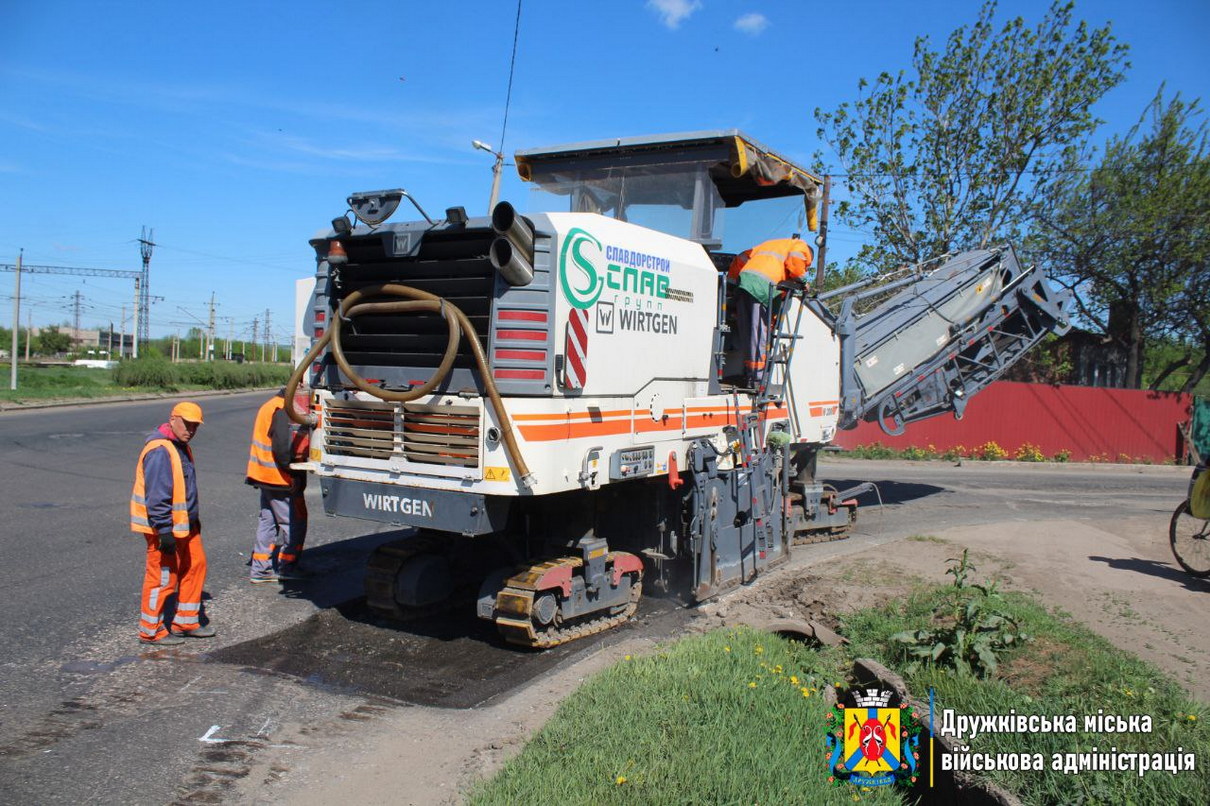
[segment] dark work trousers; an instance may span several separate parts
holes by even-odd
[[[765,367],[769,337],[768,314],[767,308],[743,289],[737,289],[735,296],[737,325],[739,332],[739,339],[744,361],[744,371],[745,385],[754,388]]]
[[[260,512],[252,558],[251,577],[271,577],[278,571],[289,571],[296,565],[304,545],[307,531],[308,519],[304,491],[260,489]],[[277,546],[277,569],[273,566],[273,552]]]

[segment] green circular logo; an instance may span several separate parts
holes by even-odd
[[[564,296],[573,307],[584,310],[595,304],[600,295],[604,285],[604,280],[596,268],[596,263],[603,259],[602,246],[599,240],[580,228],[573,228],[566,235],[560,254],[559,264],[560,272],[560,283]]]

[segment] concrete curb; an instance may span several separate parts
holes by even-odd
[[[275,391],[279,389],[281,385],[274,385],[270,387],[251,388],[230,390],[202,390],[121,395],[93,398],[70,398],[32,401],[19,403],[9,402],[0,402],[0,415],[22,411],[96,404],[104,404],[186,398],[195,398]]]
[[[1134,464],[1107,462],[1027,462],[1012,460],[986,460],[964,459],[959,463],[945,460],[868,459],[831,455],[822,455],[820,463],[852,465],[883,462],[924,467],[958,466],[976,468],[999,468],[1024,467],[1047,472],[1102,471],[1107,472],[1128,470],[1132,472],[1187,475],[1192,471],[1192,465],[1162,464]]]

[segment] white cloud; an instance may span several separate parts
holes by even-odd
[[[762,33],[769,25],[769,21],[763,14],[757,13],[748,13],[738,18],[735,22],[733,27],[737,30],[741,32],[755,37]]]
[[[670,29],[678,29],[679,24],[701,8],[701,0],[648,0],[647,6],[659,15],[663,24]]]

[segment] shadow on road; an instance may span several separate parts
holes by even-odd
[[[1210,580],[1198,578],[1190,575],[1178,567],[1162,562],[1139,558],[1122,559],[1094,555],[1088,558],[1095,562],[1102,562],[1111,568],[1136,572],[1180,583],[1188,590],[1199,592],[1210,592]]]
[[[867,506],[880,500],[885,505],[905,503],[949,491],[945,488],[934,485],[886,480],[872,480],[877,489],[858,496],[859,503]],[[841,491],[871,480],[865,479],[822,479],[823,482]]]
[[[470,708],[513,689],[570,658],[641,631],[644,635],[673,633],[689,614],[674,601],[645,598],[635,619],[621,627],[542,652],[507,644],[498,634],[494,624],[477,618],[474,599],[400,623],[383,617],[366,607],[363,589],[367,559],[377,545],[399,539],[407,532],[384,532],[326,544],[305,551],[303,564],[316,575],[311,580],[282,582],[282,595],[311,601],[321,610],[300,624],[263,637],[220,649],[208,655],[209,660],[248,667],[251,672],[285,674],[328,690],[377,696],[415,704],[451,708]]]

